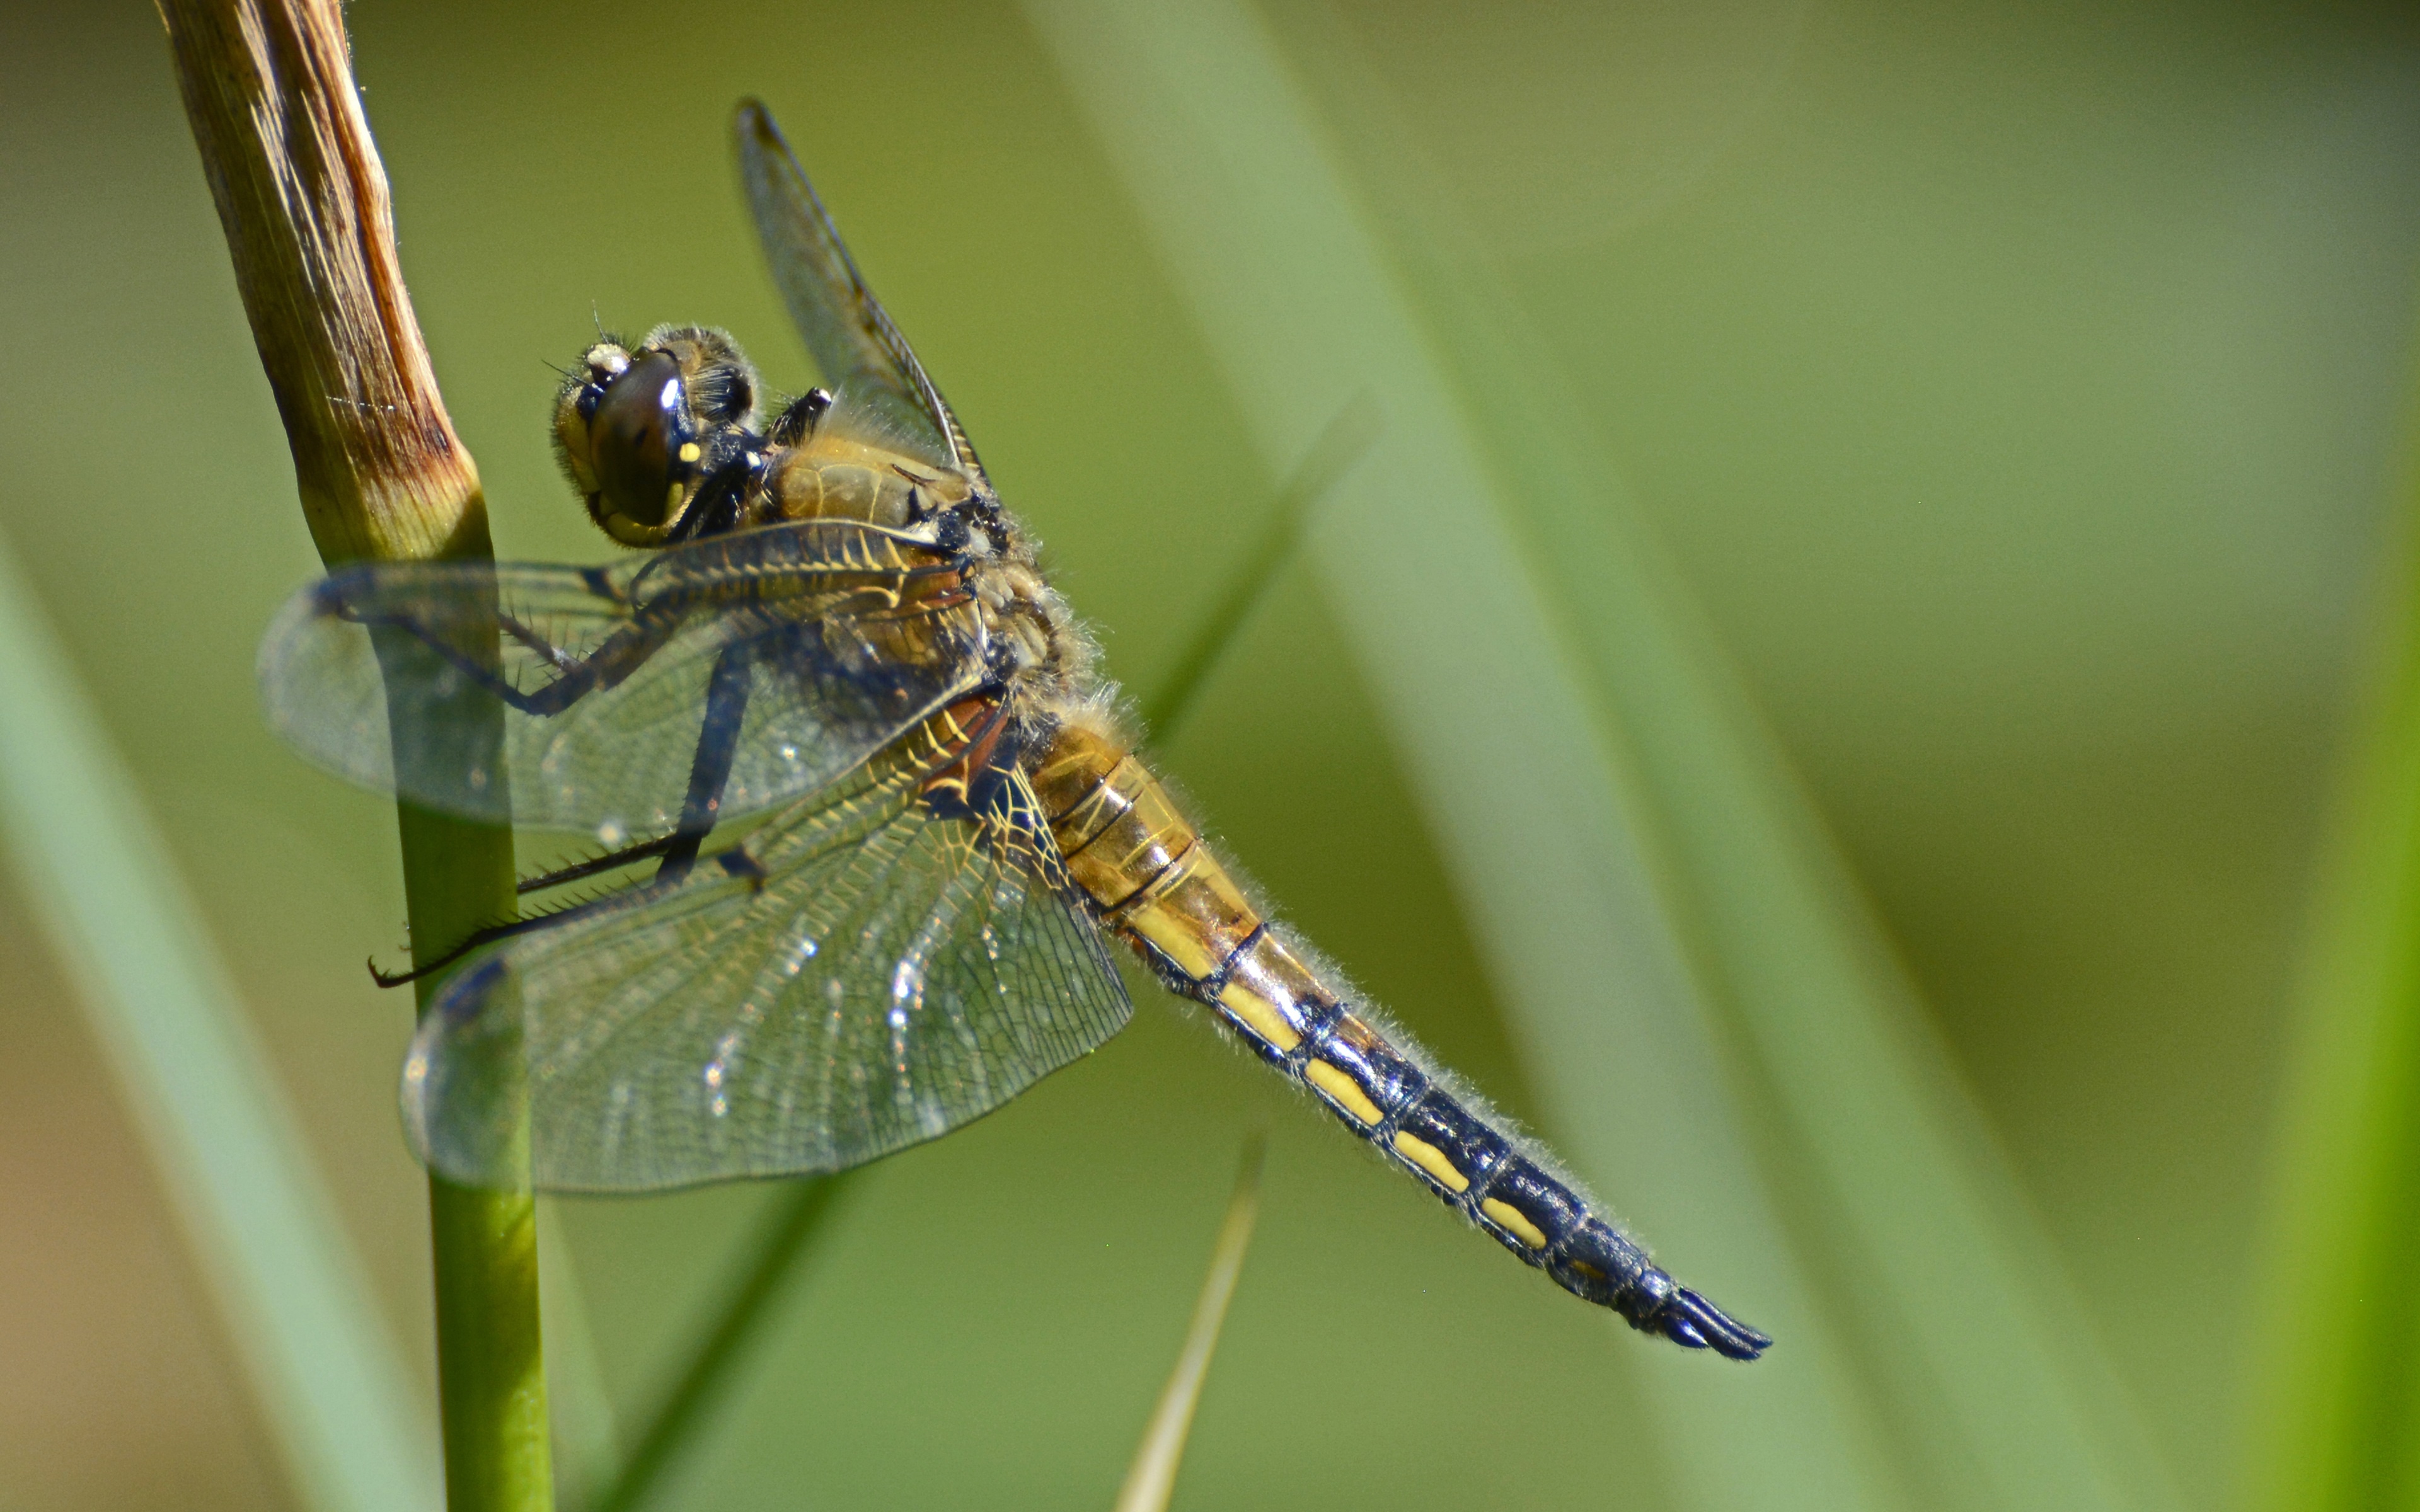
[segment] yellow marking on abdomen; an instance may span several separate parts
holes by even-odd
[[[1194,981],[1203,980],[1227,963],[1262,924],[1261,918],[1196,834],[1194,843],[1122,907],[1125,925],[1151,942],[1180,972]]]
[[[1533,1249],[1544,1249],[1548,1242],[1545,1234],[1526,1216],[1500,1199],[1487,1198],[1480,1205],[1485,1214]]]
[[[1230,983],[1219,995],[1219,1002],[1235,1018],[1262,1039],[1281,1052],[1288,1052],[1300,1042],[1301,1037],[1269,1002],[1242,987]]]
[[[1469,1180],[1436,1147],[1405,1133],[1398,1132],[1393,1137],[1393,1146],[1398,1152],[1457,1194],[1468,1189]]]
[[[1314,1058],[1306,1063],[1304,1075],[1365,1125],[1373,1125],[1381,1120],[1383,1114],[1356,1083],[1344,1072],[1327,1062]]]

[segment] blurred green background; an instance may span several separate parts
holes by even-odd
[[[1271,8],[1279,37],[1346,37],[1568,381],[1873,903],[2058,1262],[2183,1505],[2224,1505],[2239,1465],[2268,1178],[2322,826],[2372,626],[2400,447],[2420,231],[2420,27],[2398,10],[2242,4],[1952,8],[1785,1],[1483,7],[1366,2],[1312,17]],[[856,250],[1131,687],[1166,670],[1276,493],[1191,313],[1043,42],[1009,4],[477,7],[362,3],[349,13],[370,119],[393,179],[404,264],[456,422],[484,472],[501,556],[603,559],[546,449],[552,374],[594,332],[690,318],[731,328],[781,387],[811,376],[761,270],[725,156],[725,115],[742,92],[769,100]],[[1245,1130],[1272,1130],[1264,1213],[1179,1487],[1179,1506],[1683,1505],[1642,1402],[1644,1372],[1696,1370],[1748,1403],[1757,1385],[1590,1318],[1469,1233],[1139,980],[1135,1027],[987,1121],[885,1164],[860,1185],[672,1500],[692,1506],[1105,1506],[1177,1345]],[[409,1008],[365,981],[361,955],[400,947],[392,808],[302,769],[259,723],[251,658],[273,607],[317,567],[153,12],[127,4],[0,15],[0,519],[216,932],[415,1367],[428,1365],[425,1195],[396,1132],[391,1090]],[[47,945],[0,887],[0,1504],[59,1508],[292,1504],[224,1339]],[[1284,912],[1437,1053],[1552,1140],[1536,1056],[1509,1023],[1315,573],[1297,564],[1246,629],[1164,764]],[[648,1400],[768,1193],[558,1205],[606,1384],[626,1417]],[[1664,1255],[1752,1320],[1760,1299],[1721,1288],[1722,1256]]]

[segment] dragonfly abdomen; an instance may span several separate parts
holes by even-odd
[[[1753,1358],[1770,1342],[1677,1285],[1611,1225],[1527,1142],[1507,1132],[1446,1075],[1397,1044],[1347,1005],[1311,956],[1259,914],[1153,773],[1120,743],[1100,731],[1073,723],[1063,727],[1032,770],[1033,785],[1071,876],[1108,928],[1139,952],[1171,990],[1203,1002],[1264,1060],[1308,1088],[1343,1123],[1517,1256],[1580,1297],[1619,1312],[1637,1328],[1738,1358]]]

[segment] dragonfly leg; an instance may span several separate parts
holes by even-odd
[[[411,614],[375,612],[355,609],[342,598],[343,580],[332,579],[322,588],[324,610],[373,630],[389,630],[408,635],[484,690],[521,714],[545,717],[561,712],[590,692],[612,687],[630,675],[671,639],[680,621],[671,616],[632,624],[616,630],[584,657],[573,657],[500,610],[496,616],[498,630],[557,671],[555,679],[535,690],[521,689],[458,645],[447,635]]]
[[[742,640],[721,651],[710,680],[702,727],[681,819],[672,834],[530,880],[518,887],[522,893],[591,875],[654,855],[663,857],[656,873],[648,882],[542,916],[507,921],[479,929],[434,959],[402,973],[386,973],[371,963],[372,977],[382,988],[400,985],[432,975],[488,945],[630,904],[678,886],[692,869],[703,842],[714,826],[736,754],[751,691],[749,643]],[[726,873],[740,876],[746,867],[725,864]]]
[[[616,870],[642,860],[664,855],[680,837],[675,832],[521,880],[517,883],[516,892],[523,895],[551,888]]]
[[[655,883],[666,887],[682,879],[694,865],[701,845],[717,823],[723,795],[736,757],[752,689],[751,643],[741,640],[719,651],[708,687],[702,725],[680,821],[666,841]]]
[[[375,982],[381,988],[391,988],[416,981],[440,972],[489,945],[566,923],[625,904],[631,897],[631,890],[625,889],[551,913],[503,922],[475,930],[433,960],[416,964],[405,972],[390,973],[380,968],[373,958],[368,966]],[[653,882],[642,886],[652,890]]]
[[[511,614],[499,611],[497,619],[503,632],[563,673],[576,670],[581,660],[556,646]]]

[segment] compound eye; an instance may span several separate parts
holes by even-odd
[[[659,542],[689,490],[699,451],[683,377],[675,359],[659,350],[636,357],[603,387],[586,419],[587,470],[597,492],[591,508],[608,532],[631,545]]]

